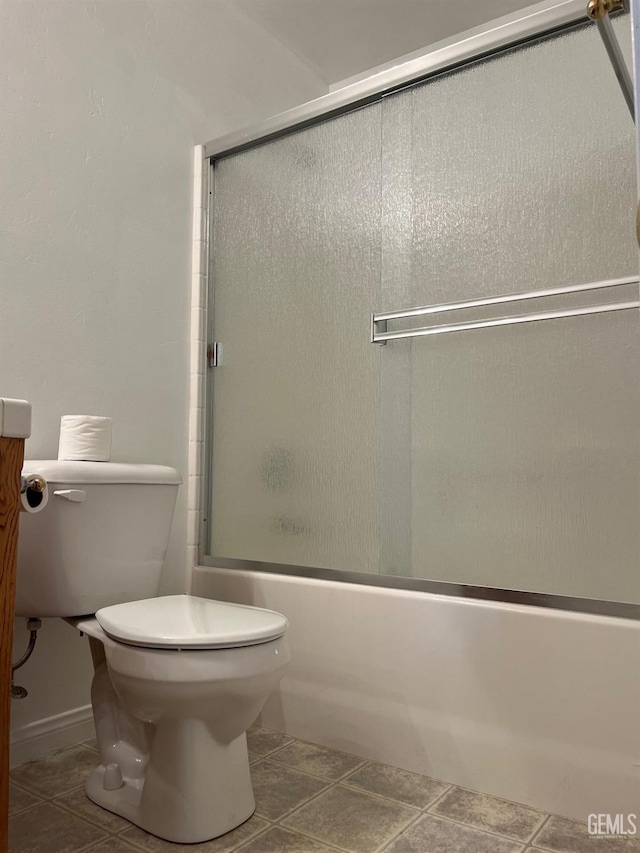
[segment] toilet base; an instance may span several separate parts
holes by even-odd
[[[246,821],[255,810],[245,732],[257,717],[269,694],[277,684],[291,656],[285,638],[245,647],[180,652],[130,646],[114,641],[103,632],[95,618],[76,620],[76,627],[89,635],[94,667],[91,696],[100,764],[87,780],[86,793],[93,802],[160,838],[177,843],[199,843],[223,835]]]
[[[256,808],[251,784],[245,733],[227,745],[217,743],[210,735],[204,722],[197,720],[165,720],[157,725],[150,757],[143,778],[132,778],[123,774],[122,785],[114,790],[105,789],[105,764],[100,764],[86,782],[86,795],[96,804],[124,818],[148,832],[168,841],[184,843],[203,842],[227,833],[247,820]],[[113,783],[114,771],[107,772],[106,784],[109,788]]]

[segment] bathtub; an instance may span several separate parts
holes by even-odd
[[[279,610],[288,617],[292,662],[277,691],[268,701],[258,721],[264,726],[340,750],[582,821],[591,813],[640,813],[640,623],[634,620],[299,577],[220,568],[196,567],[193,574],[192,594]]]

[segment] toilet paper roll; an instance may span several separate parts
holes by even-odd
[[[112,418],[88,415],[64,415],[61,419],[61,423],[58,456],[58,460],[109,462],[111,455],[111,438]]]
[[[46,506],[49,499],[49,492],[48,483],[39,475],[29,474],[23,477],[21,491],[21,511],[33,514],[41,512]]]

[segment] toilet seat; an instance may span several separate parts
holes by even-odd
[[[288,621],[283,615],[266,609],[211,600],[189,595],[172,595],[108,606],[97,611],[95,617],[103,631],[114,640],[137,647],[161,649],[223,649],[236,648],[266,643],[281,637],[287,631]]]

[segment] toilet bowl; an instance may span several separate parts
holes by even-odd
[[[106,608],[93,618],[72,620],[77,628],[90,637],[96,668],[92,686],[92,704],[101,763],[87,781],[86,792],[92,801],[164,839],[186,843],[208,840],[231,830],[250,817],[255,807],[250,777],[245,733],[275,686],[291,656],[284,635],[287,625],[285,617],[269,611],[184,596],[173,596]],[[183,617],[185,625],[177,632],[178,618],[170,619],[173,612]],[[155,608],[158,619],[155,626],[148,614]],[[137,619],[138,612],[148,618],[141,631],[142,617]],[[135,630],[135,646],[127,626]]]
[[[280,679],[291,655],[284,635],[289,624],[283,615],[264,609],[182,595],[156,596],[180,477],[176,470],[162,466],[82,462],[26,461],[23,473],[38,473],[48,481],[52,498],[41,513],[21,519],[15,614],[29,617],[60,616],[88,636],[95,669],[91,693],[100,763],[87,780],[86,793],[92,801],[167,841],[190,843],[206,841],[230,831],[249,818],[255,809],[245,734]]]

